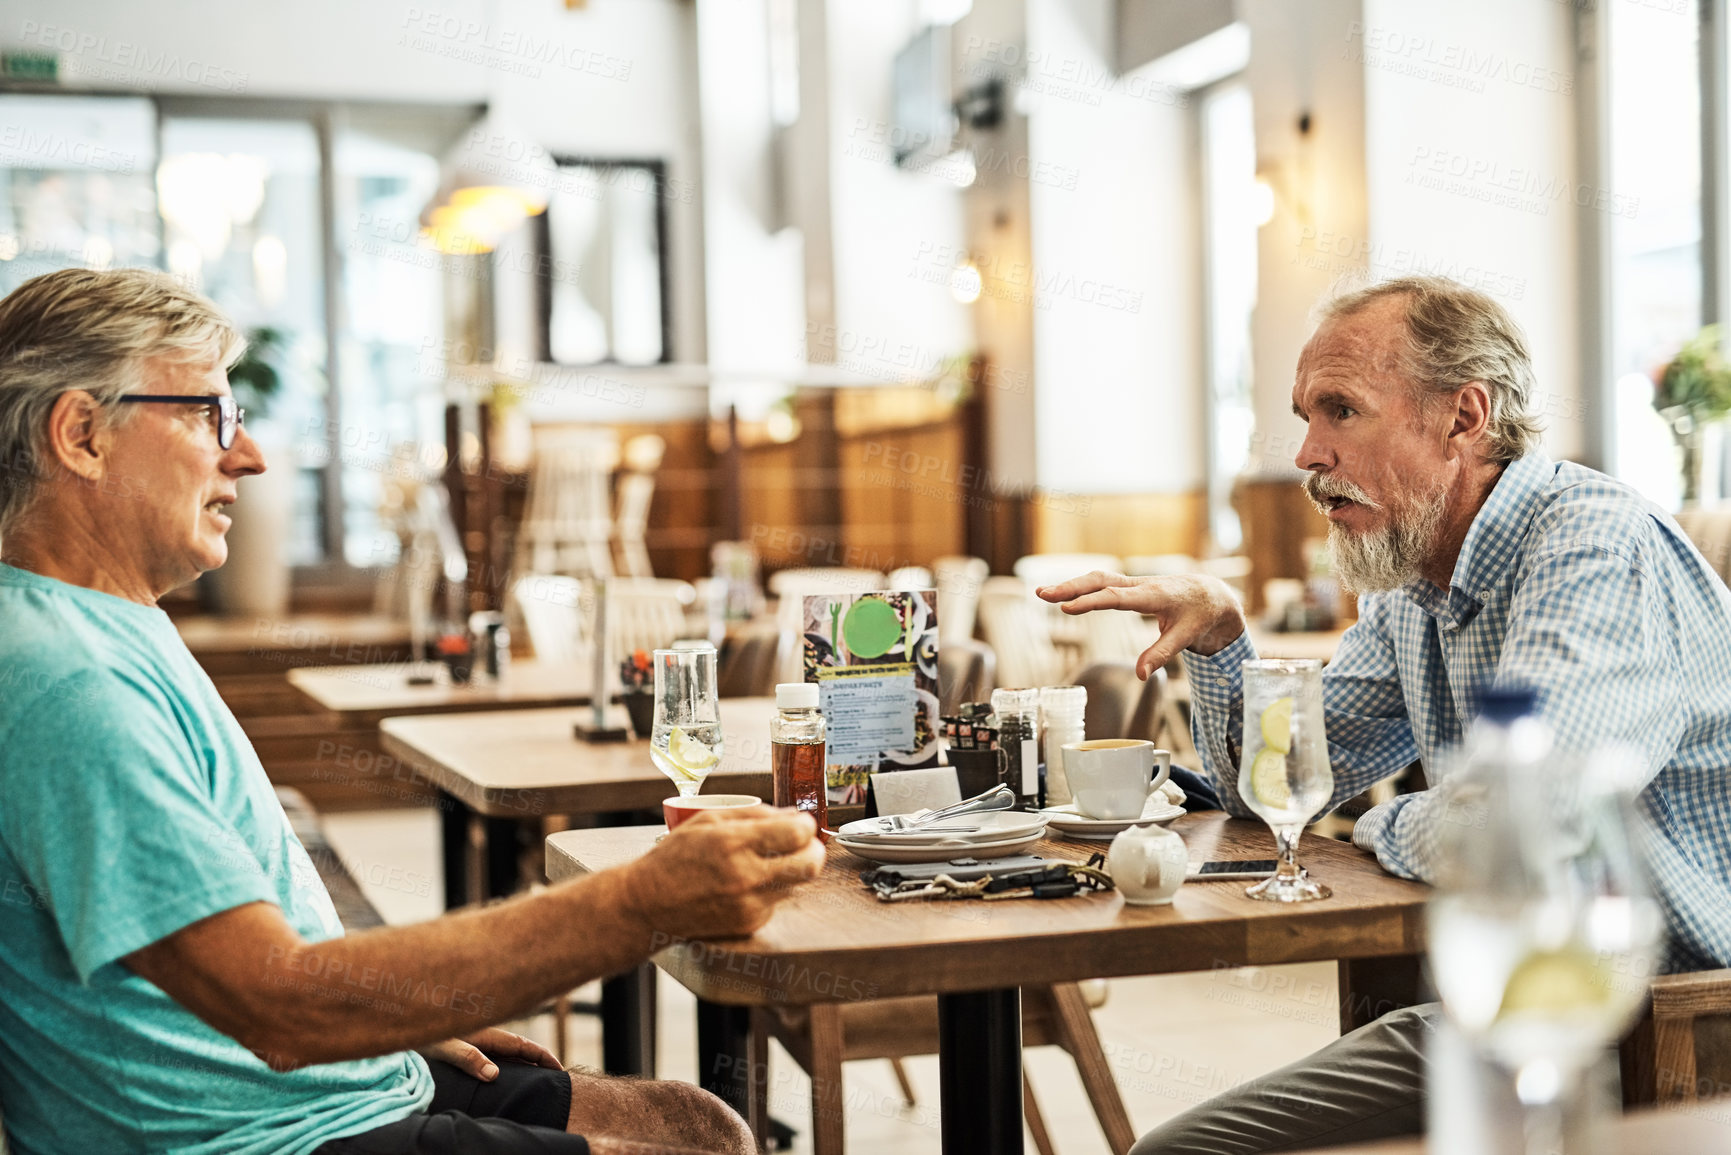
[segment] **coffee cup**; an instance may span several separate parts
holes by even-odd
[[[663,811],[667,827],[671,830],[700,811],[738,809],[761,805],[763,800],[759,797],[740,794],[715,794],[711,795],[675,796],[663,800]]]
[[[1139,818],[1150,795],[1170,777],[1170,753],[1145,740],[1131,739],[1096,739],[1063,745],[1065,771],[1076,807],[1083,816],[1098,819],[1122,820]]]

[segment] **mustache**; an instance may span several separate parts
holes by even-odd
[[[1332,498],[1343,498],[1372,509],[1381,508],[1360,487],[1345,479],[1319,473],[1311,473],[1304,483],[1304,488],[1307,495],[1319,509],[1325,509],[1324,502]]]

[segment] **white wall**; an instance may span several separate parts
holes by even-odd
[[[1548,421],[1546,448],[1554,457],[1579,453],[1584,447],[1578,351],[1576,212],[1612,211],[1619,202],[1607,200],[1602,208],[1577,208],[1578,197],[1591,206],[1598,191],[1578,179],[1575,148],[1573,6],[1486,0],[1461,0],[1445,5],[1415,5],[1397,0],[1364,0],[1363,30],[1349,45],[1365,57],[1366,139],[1373,269],[1395,271],[1401,264],[1453,276],[1488,292],[1507,308],[1528,334],[1539,386],[1535,405]]]
[[[855,0],[829,0],[826,9],[829,46],[830,225],[832,240],[837,364],[862,376],[889,381],[927,377],[944,358],[969,351],[974,345],[968,310],[951,294],[946,273],[966,247],[961,188],[930,173],[911,172],[895,167],[891,157],[891,100],[894,57],[921,26],[914,0],[882,0],[864,5]]]
[[[1199,222],[1190,108],[1112,73],[1113,6],[1110,0],[1029,0],[1028,40],[1031,161],[1032,226],[1037,480],[1047,489],[1079,493],[1184,492],[1203,485]]]
[[[1254,476],[1298,475],[1294,460],[1305,428],[1290,412],[1291,392],[1298,356],[1311,331],[1310,312],[1338,278],[1360,266],[1359,250],[1369,248],[1365,156],[1365,93],[1362,67],[1348,57],[1348,31],[1362,20],[1360,0],[1313,0],[1301,6],[1285,0],[1244,0],[1240,15],[1251,26],[1252,50],[1247,75],[1254,107],[1258,171],[1276,191],[1275,214],[1258,235],[1258,297],[1252,325],[1254,431],[1247,471]],[[1300,132],[1300,115],[1310,113],[1310,132]],[[1348,238],[1344,257],[1333,250],[1341,237]]]
[[[792,376],[803,359],[802,237],[797,229],[781,228],[777,169],[773,159],[774,124],[771,111],[767,0],[706,0],[696,6],[702,126],[709,364],[718,371]]]
[[[547,149],[560,153],[665,158],[675,193],[669,212],[675,359],[701,362],[705,354],[703,243],[693,4],[680,0],[595,0],[574,12],[547,0],[441,0],[437,5],[378,0],[302,0],[281,4],[239,4],[209,0],[146,4],[119,0],[12,0],[0,25],[0,44],[43,51],[42,39],[62,51],[61,74],[67,86],[201,94],[492,103]],[[528,340],[520,324],[501,330],[501,345]]]

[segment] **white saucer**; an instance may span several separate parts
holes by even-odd
[[[1098,839],[1109,838],[1133,826],[1152,824],[1165,824],[1186,813],[1182,807],[1167,803],[1156,795],[1145,808],[1141,816],[1133,819],[1100,819],[1083,816],[1073,803],[1049,808],[1038,812],[1054,830],[1070,837]]]
[[[994,842],[1044,830],[1047,821],[1038,813],[994,811],[981,814],[965,815],[951,822],[945,821],[934,824],[940,826],[979,827],[975,832],[946,834],[941,833],[925,834],[919,831],[891,832],[882,830],[877,818],[860,819],[843,825],[837,832],[842,838],[856,842],[901,846],[924,845],[939,843],[947,846]]]
[[[952,861],[962,859],[987,859],[1003,857],[1020,852],[1032,846],[1045,836],[1045,826],[1041,826],[1031,833],[984,843],[962,844],[885,845],[881,843],[858,843],[838,836],[833,842],[858,858],[884,863],[908,864]]]

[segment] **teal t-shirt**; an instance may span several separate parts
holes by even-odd
[[[274,903],[302,937],[315,942],[343,934],[335,910],[243,733],[162,611],[0,564],[0,1111],[15,1155],[169,1152],[303,1155],[327,1140],[391,1123],[426,1107],[433,1093],[425,1061],[409,1052],[278,1073],[117,960],[200,919],[254,901]]]

